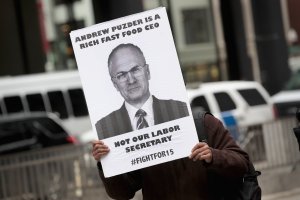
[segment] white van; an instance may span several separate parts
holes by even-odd
[[[299,71],[294,72],[291,77],[287,82],[282,90],[272,96],[271,97],[272,103],[274,104],[274,108],[276,112],[276,116],[277,118],[286,117],[295,117],[296,115],[297,110],[300,109],[300,70],[297,70]]]
[[[236,125],[240,127],[246,127],[258,125],[274,120],[273,108],[270,100],[270,96],[264,88],[259,83],[252,81],[224,81],[220,82],[202,83],[198,88],[188,88],[187,90],[192,110],[195,110],[199,109],[209,111],[216,117],[223,121],[226,126]]]
[[[43,112],[49,112],[56,113],[62,121],[65,128],[69,131],[71,135],[76,136],[86,131],[91,129],[91,125],[86,104],[78,71],[64,71],[60,72],[56,72],[6,77],[0,78],[0,116],[6,116],[18,113]]]

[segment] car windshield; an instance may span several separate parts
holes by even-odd
[[[284,90],[296,90],[300,89],[300,70],[299,70],[293,74],[286,84],[284,88]]]
[[[15,132],[20,133],[27,132],[31,132],[35,130],[46,132],[49,134],[54,135],[59,135],[66,132],[65,131],[65,130],[54,121],[52,119],[45,117],[35,117],[33,118],[17,120],[14,120],[0,123],[0,131],[1,135],[4,135],[4,133]]]

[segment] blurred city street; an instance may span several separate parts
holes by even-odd
[[[159,137],[163,134],[154,135],[151,128],[182,121],[183,125],[196,134],[192,117],[194,113],[206,111],[217,117],[232,136],[225,135],[248,154],[256,169],[263,173],[258,178],[262,191],[262,200],[300,200],[300,22],[300,0],[118,0],[0,0],[0,7],[0,181],[0,200],[30,199],[35,200],[111,200],[106,193],[97,168],[91,144],[93,140],[106,139],[118,156],[111,156],[103,168],[109,171],[124,169],[121,174],[145,168],[147,161],[134,166],[127,161],[135,161],[133,153],[140,154],[137,158],[144,157],[143,150],[148,152],[160,150],[164,153],[174,145],[181,150],[185,148],[183,140],[193,139],[197,143],[196,137],[176,136],[179,132],[160,129],[171,138],[166,142],[159,140],[155,146],[148,136]],[[179,177],[177,171],[187,172],[176,168],[176,173],[163,173],[173,177],[174,188],[180,188],[184,175]],[[153,167],[155,173],[145,170],[149,178],[161,183],[161,178],[152,175],[160,171]],[[140,174],[127,182],[129,186],[141,184]],[[119,57],[118,48],[126,43],[133,45]],[[163,103],[157,113],[154,104],[156,95]],[[150,128],[148,133],[140,134],[139,126]],[[137,119],[136,111],[147,107],[146,111]],[[138,191],[132,200],[142,200],[142,193]],[[170,119],[157,123],[157,117],[170,116]],[[122,134],[136,134],[132,142]],[[184,196],[186,188],[195,189],[191,186],[176,190]],[[161,161],[155,158],[155,166],[166,161],[164,156]],[[191,180],[203,177],[191,173]],[[152,183],[148,194],[155,194]],[[227,153],[222,147],[214,152]],[[142,141],[140,145],[134,144],[134,139]],[[163,14],[154,14],[158,9],[163,10]],[[236,156],[230,160],[239,161],[240,156]],[[230,159],[220,156],[223,163]],[[184,106],[185,114],[181,116],[180,111]],[[171,117],[175,113],[180,113],[180,117]],[[114,143],[114,138],[123,138]],[[169,106],[181,102],[174,108]],[[101,154],[105,156],[107,148]],[[153,14],[140,15],[145,12]],[[211,153],[208,159],[213,160]]]

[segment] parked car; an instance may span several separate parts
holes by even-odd
[[[297,109],[300,108],[300,70],[297,70],[291,77],[288,81],[285,86],[282,90],[271,97],[272,102],[276,111],[276,117],[282,117],[295,116],[296,114]]]
[[[36,112],[38,113],[22,114],[18,114],[0,117],[0,154],[12,153],[34,149],[38,149],[53,146],[67,144],[76,144],[76,139],[72,136],[70,136],[66,130],[62,126],[58,118],[55,114],[42,112]]]
[[[263,86],[257,82],[251,81],[223,81],[221,82],[202,83],[197,88],[188,88],[187,90],[192,110],[194,111],[199,109],[208,111],[224,122],[225,126],[234,126],[247,127],[262,124],[274,120],[274,115],[270,96]]]

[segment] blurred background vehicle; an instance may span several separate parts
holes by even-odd
[[[73,145],[77,143],[75,137],[72,136],[62,127],[57,116],[51,113],[37,112],[38,113],[22,114],[16,114],[4,117],[0,117],[0,155],[38,149],[60,145],[64,145],[71,144]]]
[[[261,124],[272,121],[274,118],[272,106],[268,92],[258,83],[253,81],[230,81],[224,82],[216,82],[204,83],[200,84],[198,88],[188,88],[187,90],[192,110],[199,109],[206,110],[210,112],[215,116],[222,120],[226,126],[231,124],[226,118],[231,115],[236,120],[236,124],[244,127],[256,125]]]
[[[14,114],[29,114],[33,112],[51,112],[56,114],[60,118],[63,125],[69,132],[71,135],[76,136],[81,133],[90,129],[91,129],[91,125],[89,117],[86,103],[82,89],[80,78],[77,70],[70,71],[61,71],[49,73],[42,73],[27,75],[22,75],[10,77],[11,76],[0,78],[0,117],[5,117]]]
[[[253,130],[261,132],[263,124],[271,122],[274,118],[272,105],[270,100],[270,96],[266,90],[262,86],[262,85],[254,81],[225,81],[221,82],[202,83],[197,88],[188,88],[187,90],[192,111],[196,112],[199,110],[205,110],[210,112],[215,116],[220,119],[230,132],[232,136],[241,146],[245,146],[251,140],[258,135]],[[263,141],[261,137],[259,140]]]
[[[288,81],[283,89],[279,92],[275,94],[271,97],[274,108],[276,113],[276,117],[280,118],[281,117],[286,117],[295,116],[298,107],[299,109],[300,107],[300,70],[297,70],[291,77]]]
[[[70,179],[75,177],[75,165],[79,158],[71,158],[65,153],[61,162],[65,162],[63,166],[67,170],[65,174],[61,174],[61,167],[57,163],[57,159],[47,157],[58,157],[60,153],[54,154],[55,151],[60,152],[70,148],[74,149],[77,145],[77,141],[75,137],[70,135],[63,125],[60,119],[54,113],[40,112],[34,112],[30,113],[18,113],[0,117],[0,154],[2,161],[0,167],[0,175],[2,179],[0,194],[0,199],[61,199],[60,195],[64,189],[65,191],[67,182],[62,179],[67,176]],[[13,192],[14,186],[18,188],[18,182],[28,182],[19,193]],[[4,168],[5,164],[8,165],[10,164],[16,167]],[[15,161],[9,159],[15,156]],[[3,188],[7,187],[8,188],[4,193]],[[22,165],[18,165],[21,160]],[[40,190],[35,190],[37,186]]]

